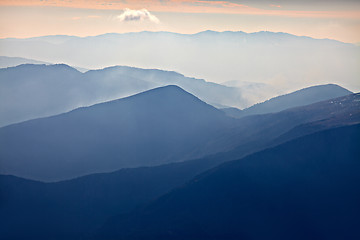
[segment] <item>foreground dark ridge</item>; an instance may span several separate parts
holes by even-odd
[[[349,127],[343,127],[320,132],[294,140],[274,148],[257,153],[240,160],[227,163],[195,178],[192,182],[164,196],[145,207],[132,213],[112,218],[93,239],[195,239],[218,239],[318,239],[356,239],[360,238],[358,223],[360,195],[360,162],[358,157],[360,153],[360,124]]]
[[[13,176],[0,175],[0,233],[1,239],[17,240],[24,239],[81,239],[92,234],[98,228],[104,224],[108,218],[114,215],[128,212],[153,200],[168,192],[172,189],[180,186],[189,181],[197,175],[221,163],[224,159],[215,157],[153,167],[145,167],[130,169],[123,169],[116,172],[90,175],[71,180],[54,183],[46,183],[23,179]]]
[[[39,239],[80,239],[93,233],[97,226],[101,226],[111,216],[118,214],[124,214],[157,198],[171,190],[184,184],[197,175],[211,168],[224,161],[233,159],[237,154],[220,154],[202,159],[154,167],[126,169],[111,173],[90,175],[76,179],[54,183],[44,183],[27,180],[11,176],[0,176],[0,193],[2,197],[0,203],[0,234],[3,239],[22,239],[26,238]],[[214,196],[220,196],[224,192],[216,190],[218,182],[214,186]],[[297,148],[304,150],[304,146],[300,144],[295,146],[294,156],[298,152]],[[308,143],[317,146],[317,141]],[[313,139],[314,134],[306,138]],[[338,141],[345,140],[339,136]],[[203,177],[197,177],[195,182]],[[347,150],[346,146],[341,150]],[[332,142],[330,137],[327,141]]]

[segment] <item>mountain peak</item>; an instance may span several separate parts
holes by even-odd
[[[148,106],[149,108],[158,109],[164,108],[173,111],[188,111],[188,107],[200,109],[215,112],[222,115],[223,113],[219,110],[212,106],[202,101],[195,96],[184,90],[180,87],[176,85],[169,85],[160,87],[145,91],[131,96],[97,104],[86,108],[97,108],[103,106],[111,106],[115,104],[126,104],[130,102],[135,107],[143,107]],[[78,111],[76,109],[72,111]]]
[[[67,179],[95,172],[107,172],[126,167],[149,166],[195,158],[221,151],[227,146],[202,147],[213,143],[234,121],[219,110],[209,105],[177,86],[170,85],[157,88],[128,97],[87,107],[79,108],[72,111],[55,116],[32,120],[0,128],[0,144],[8,151],[1,151],[0,156],[2,168],[0,172],[45,181]],[[22,140],[25,147],[19,152],[12,151],[14,145],[18,145]],[[18,164],[25,167],[12,172],[12,164]],[[32,162],[30,171],[28,167],[28,162]],[[194,151],[198,147],[203,149]]]
[[[146,92],[160,92],[169,91],[183,93],[190,95],[192,95],[180,87],[176,85],[166,85],[166,86],[155,88],[148,91]]]
[[[31,70],[36,70],[40,69],[42,70],[46,69],[53,70],[51,69],[64,70],[78,72],[80,72],[79,71],[72,67],[68,65],[63,63],[59,64],[39,64],[25,63],[27,64],[22,64],[12,67],[8,67],[8,69],[12,69],[17,70],[19,69],[24,70],[26,69]]]

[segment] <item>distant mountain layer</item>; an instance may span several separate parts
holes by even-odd
[[[51,65],[52,63],[30,59],[18,57],[14,57],[0,56],[0,68],[4,68],[13,67],[20,65],[27,64],[42,64]],[[78,67],[73,67],[76,68],[78,71],[85,72],[89,70],[84,68]]]
[[[360,238],[357,221],[360,211],[359,203],[360,199],[360,162],[358,157],[360,153],[360,124],[349,127],[345,127],[319,132],[249,156],[243,159],[224,164],[197,177],[183,187],[174,190],[143,208],[131,213],[112,218],[107,223],[92,239],[217,239],[356,239]]]
[[[142,69],[118,66],[99,70],[95,70],[82,73],[64,64],[52,65],[32,65],[28,64],[10,68],[0,69],[0,126],[6,125],[40,117],[44,117],[66,112],[82,106],[87,106],[102,102],[113,100],[131,95],[157,87],[168,85],[176,85],[195,95],[204,101],[214,105],[224,105],[247,106],[248,102],[243,98],[240,89],[233,87],[228,87],[199,79],[189,78],[177,73],[152,69]]]
[[[150,166],[195,158],[225,150],[229,144],[216,140],[230,132],[236,121],[228,117],[221,111],[207,104],[176,86],[169,86],[155,89],[122,99],[77,109],[71,112],[51,117],[33,120],[0,128],[0,144],[3,148],[0,152],[0,172],[4,174],[12,174],[28,178],[48,181],[72,178],[90,173],[112,171],[125,167]]]
[[[0,68],[4,68],[17,66],[23,64],[51,64],[46,62],[36,60],[23,58],[19,57],[14,57],[0,56]]]
[[[263,114],[275,112],[279,112],[283,110],[295,107],[308,105],[314,103],[326,100],[343,96],[353,93],[337,85],[331,84],[323,85],[315,86],[303,89],[284,95],[279,96],[266,101],[261,103],[256,104],[252,106],[241,111],[237,110],[233,108],[226,108],[222,110],[227,113],[227,115],[239,118],[245,116],[257,114]]]
[[[315,39],[308,37],[295,36],[287,33],[261,32],[251,33],[226,31],[222,32],[206,31],[195,34],[182,34],[166,32],[143,32],[119,34],[115,33],[86,37],[64,36],[48,36],[24,39],[1,39],[2,54],[8,56],[16,56],[33,59],[42,59],[55,63],[65,63],[90,69],[116,65],[136,66],[142,68],[154,68],[172,70],[191,76],[218,83],[233,81],[240,82],[258,82],[273,85],[288,92],[317,84],[335,83],[354,91],[360,91],[359,75],[360,48],[354,45],[326,39]],[[266,98],[261,100],[269,99],[274,96],[261,93]]]

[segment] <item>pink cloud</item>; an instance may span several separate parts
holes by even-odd
[[[281,5],[278,5],[270,4],[271,7],[282,8]]]

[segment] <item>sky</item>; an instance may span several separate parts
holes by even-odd
[[[145,31],[166,31],[182,33],[195,33],[206,30],[223,31],[236,31],[253,32],[262,31],[285,32],[297,35],[318,38],[327,38],[352,43],[360,42],[360,0],[355,0],[0,0],[0,38],[6,38],[10,37],[23,38],[48,35],[65,35],[90,36],[113,32],[119,33]]]

